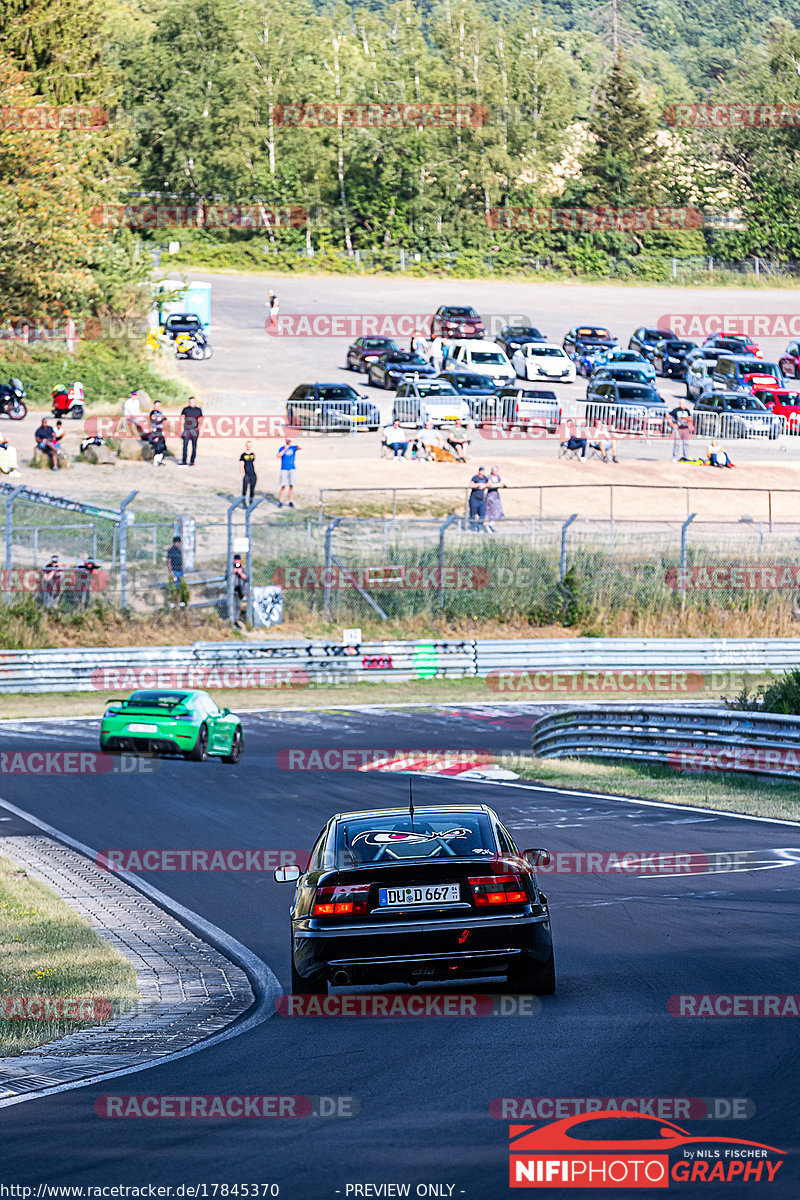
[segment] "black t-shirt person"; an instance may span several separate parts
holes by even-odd
[[[688,408],[683,408],[679,406],[670,411],[670,416],[673,422],[681,432],[691,432],[692,424],[692,415]]]
[[[472,488],[470,494],[470,499],[482,500],[486,498],[488,483],[488,477],[483,471],[479,471],[470,481]]]
[[[195,404],[188,404],[180,411],[183,418],[183,423],[182,438],[194,438],[198,437],[200,429],[200,421],[203,415],[201,408]]]
[[[251,451],[249,452],[246,451],[241,454],[239,461],[243,463],[243,470],[245,475],[249,477],[256,474],[254,465],[255,453]]]

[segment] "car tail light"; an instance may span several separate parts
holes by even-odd
[[[318,888],[311,916],[355,916],[366,915],[368,911],[368,904],[369,884],[343,885]]]
[[[529,899],[522,880],[520,876],[516,874],[469,877],[469,882],[475,907],[495,907],[512,904],[522,904],[527,903]]]

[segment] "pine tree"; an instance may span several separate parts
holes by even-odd
[[[657,204],[662,197],[663,185],[660,157],[655,139],[655,122],[641,96],[638,79],[627,65],[622,54],[618,53],[601,85],[598,102],[587,126],[593,139],[583,158],[582,169],[584,200],[587,204],[625,207]]]

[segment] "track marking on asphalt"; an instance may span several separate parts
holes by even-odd
[[[147,881],[127,871],[117,869],[114,874],[148,897],[210,942],[245,971],[253,988],[256,1002],[251,1012],[238,1023],[192,1046],[145,1063],[120,1070],[100,1073],[78,1080],[62,1083],[49,1088],[19,1096],[0,1097],[1,1108],[121,1077],[176,1061],[245,1033],[274,1016],[277,997],[284,993],[279,980],[266,964],[238,940],[154,887]],[[1,807],[94,861],[99,852],[0,797]]]
[[[678,812],[700,813],[715,819],[735,819],[790,826],[796,828],[800,827],[800,821],[732,812],[727,810],[716,810],[697,806],[655,801],[639,798],[574,790],[520,782],[468,779],[438,775],[425,776],[432,780],[447,780],[454,778],[463,784],[473,784],[485,787],[490,786],[507,789],[512,788],[587,799],[598,799],[624,804],[629,804]]]

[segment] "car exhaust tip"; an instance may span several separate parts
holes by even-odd
[[[338,970],[332,974],[332,983],[336,986],[341,986],[349,984],[351,981],[349,972],[345,970]]]

